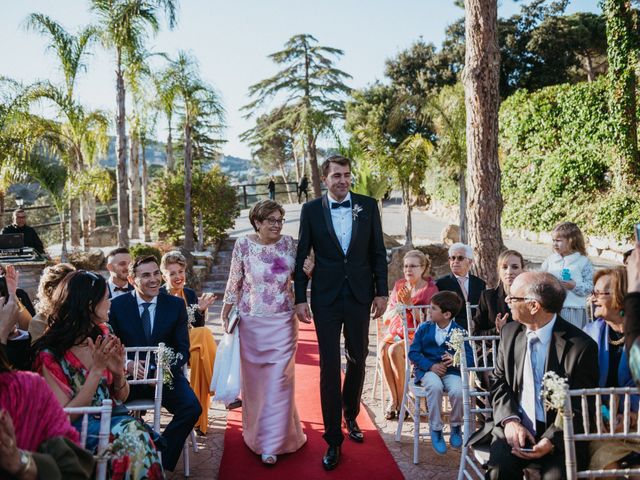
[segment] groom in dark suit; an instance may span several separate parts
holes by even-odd
[[[109,322],[115,333],[126,347],[147,346],[156,346],[163,341],[167,346],[172,348],[178,357],[176,364],[171,368],[173,375],[173,388],[163,388],[162,397],[162,404],[174,417],[162,433],[167,445],[162,452],[162,462],[165,470],[173,471],[181,453],[185,441],[198,420],[202,410],[198,400],[182,372],[183,365],[189,360],[189,352],[188,317],[184,301],[180,298],[168,295],[159,295],[162,278],[157,260],[154,256],[145,256],[134,259],[129,268],[129,281],[135,288],[130,294],[121,295],[112,300],[109,316]],[[129,399],[142,398],[153,398],[153,388],[143,385],[132,387]],[[130,362],[127,369],[132,370]]]
[[[323,467],[330,471],[337,466],[340,456],[340,446],[343,440],[341,418],[343,414],[350,439],[361,443],[365,437],[355,421],[359,411],[365,372],[365,362],[368,351],[368,337],[370,312],[379,317],[384,312],[388,295],[386,254],[377,202],[371,197],[350,193],[351,180],[350,159],[336,155],[327,159],[322,166],[323,180],[328,190],[327,194],[303,205],[300,218],[300,229],[295,272],[295,294],[296,312],[300,320],[309,323],[311,319],[306,294],[308,278],[303,269],[304,261],[312,248],[316,257],[311,290],[311,305],[319,345],[321,377],[320,392],[325,433],[324,438],[329,447],[323,459]],[[341,363],[340,336],[344,328],[344,333],[347,364],[344,382],[341,390],[340,367]]]
[[[559,316],[566,293],[559,281],[552,275],[542,272],[524,272],[515,279],[506,300],[510,306],[514,321],[506,324],[501,330],[501,336],[495,368],[495,380],[490,391],[490,399],[493,409],[493,421],[486,424],[484,430],[475,434],[470,440],[471,445],[491,431],[492,437],[487,479],[509,479],[522,478],[524,468],[538,469],[543,480],[562,479],[565,471],[563,431],[553,424],[557,413],[553,410],[545,411],[540,393],[543,373],[552,371],[567,379],[570,389],[595,388],[598,384],[598,352],[596,343],[586,334]],[[575,433],[582,433],[582,407],[578,396],[572,401]],[[586,446],[579,442],[576,446],[579,463],[588,459]],[[525,452],[524,447],[532,448]]]

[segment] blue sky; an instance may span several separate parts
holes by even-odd
[[[275,73],[277,67],[266,58],[268,54],[280,50],[287,39],[294,34],[309,33],[315,36],[322,44],[343,49],[345,53],[337,66],[353,76],[350,86],[360,88],[383,77],[384,62],[409,46],[420,37],[439,46],[443,38],[445,27],[463,15],[463,11],[454,6],[452,0],[240,0],[234,2],[215,0],[181,0],[177,28],[172,31],[165,29],[148,43],[152,49],[174,55],[179,50],[190,51],[198,58],[203,78],[218,89],[227,111],[226,154],[249,158],[249,149],[237,139],[238,135],[252,125],[252,121],[243,119],[238,109],[246,103],[248,86]],[[53,54],[45,51],[45,38],[21,28],[24,19],[30,12],[40,12],[51,16],[72,31],[92,21],[88,0],[3,0],[0,21],[0,74],[26,82],[42,79],[62,79]],[[111,55],[96,47],[88,62],[88,71],[79,80],[77,92],[82,102],[94,108],[115,110],[115,86],[114,65]],[[600,11],[596,0],[572,0],[568,11]],[[502,0],[500,4],[500,16],[508,16],[519,10],[521,2]],[[159,135],[163,139],[165,134],[162,130]]]

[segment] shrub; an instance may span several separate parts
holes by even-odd
[[[131,256],[134,259],[138,257],[152,255],[157,259],[159,265],[162,257],[162,253],[160,249],[156,247],[150,245],[142,244],[136,244],[129,248]]]

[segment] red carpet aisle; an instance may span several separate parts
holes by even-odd
[[[342,457],[339,465],[335,471],[325,472],[322,467],[321,460],[326,450],[327,446],[322,437],[322,419],[319,390],[319,362],[317,342],[313,325],[301,324],[298,349],[296,357],[296,402],[304,431],[308,438],[307,444],[295,453],[278,457],[277,463],[273,468],[263,465],[259,456],[252,453],[244,444],[241,431],[242,423],[240,409],[230,412],[224,439],[224,451],[220,466],[219,480],[252,479],[266,480],[304,478],[304,480],[326,479],[373,480],[380,479],[391,480],[404,478],[373,423],[363,407],[357,420],[365,435],[365,443],[357,444],[345,438],[342,448]]]

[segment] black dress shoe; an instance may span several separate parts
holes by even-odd
[[[350,420],[344,420],[348,431],[348,436],[354,441],[359,443],[363,443],[364,436],[357,423],[355,419]]]
[[[340,456],[340,446],[329,446],[326,453],[323,457],[322,463],[324,469],[328,471],[332,470],[336,468],[339,462]]]

